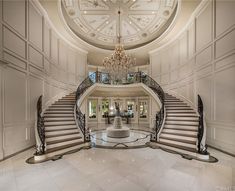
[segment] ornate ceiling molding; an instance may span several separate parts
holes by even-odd
[[[61,0],[63,16],[65,20],[72,31],[80,38],[90,44],[99,48],[110,50],[114,49],[114,45],[115,45],[119,28],[117,20],[118,18],[118,11],[119,5],[121,10],[121,32],[122,40],[125,46],[125,49],[131,49],[140,47],[155,40],[163,34],[169,26],[175,17],[178,1],[176,0]]]

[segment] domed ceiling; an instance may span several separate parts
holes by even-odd
[[[158,38],[170,25],[176,13],[177,4],[177,0],[62,0],[62,9],[65,20],[72,31],[81,39],[94,46],[105,49],[114,49],[114,46],[117,42],[117,38],[120,30],[121,40],[124,45],[125,49],[133,49],[144,45]],[[119,17],[118,12],[120,9],[120,28],[119,27]]]

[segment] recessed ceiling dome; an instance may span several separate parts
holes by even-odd
[[[177,4],[177,0],[62,0],[62,9],[64,18],[71,30],[81,39],[94,46],[105,49],[113,49],[115,44],[117,43],[117,39],[119,28],[118,12],[120,8],[121,16],[120,22],[121,42],[125,45],[125,49],[133,49],[144,45],[156,39],[169,27],[176,13]]]

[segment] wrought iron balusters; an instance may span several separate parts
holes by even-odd
[[[42,95],[41,95],[38,100],[37,103],[37,123],[36,128],[37,126],[36,133],[36,155],[40,155],[45,153],[45,135],[44,118],[42,116]]]
[[[204,112],[203,103],[201,98],[199,94],[198,97],[198,109],[199,117],[198,134],[198,143],[197,148],[198,146],[198,152],[201,154],[208,154],[207,150],[207,146],[205,142],[206,132],[205,125]]]

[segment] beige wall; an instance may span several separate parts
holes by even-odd
[[[165,90],[171,90],[183,96],[187,99],[196,104],[197,93],[201,95],[205,106],[207,126],[207,143],[230,152],[235,153],[235,18],[235,1],[217,0],[219,1],[204,1],[195,13],[189,24],[177,38],[161,49],[150,52],[151,72],[152,77],[156,80],[163,86]]]
[[[70,92],[76,89],[77,85],[83,79],[86,74],[86,67],[87,57],[86,53],[77,49],[66,41],[66,39],[62,39],[57,31],[56,32],[47,17],[37,2],[29,1],[20,0],[16,1],[0,1],[0,84],[0,159],[33,145],[35,143],[34,134],[35,113],[37,99],[42,93],[44,96],[44,103],[60,93]]]

